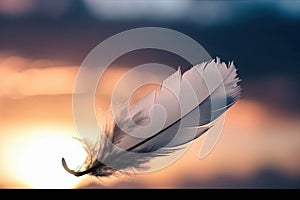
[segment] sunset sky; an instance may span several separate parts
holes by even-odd
[[[0,0],[0,188],[300,188],[300,75],[300,1],[279,0],[275,1],[179,1],[148,1],[144,0],[128,1],[63,0],[59,1],[37,0]],[[201,44],[213,58],[218,56],[225,62],[234,61],[241,79],[242,98],[226,112],[225,123],[218,141],[210,153],[202,160],[198,156],[206,134],[197,139],[180,158],[170,165],[158,171],[130,176],[99,179],[87,176],[78,178],[66,173],[61,164],[61,158],[65,156],[71,168],[77,168],[84,162],[85,153],[78,141],[72,138],[78,136],[73,117],[72,96],[77,73],[82,63],[91,50],[104,40],[113,35],[129,29],[148,26],[161,27],[176,30],[189,36]],[[112,92],[115,84],[123,74],[135,66],[146,63],[163,63],[175,69],[179,66],[188,67],[187,61],[161,51],[148,50],[131,52],[117,59],[99,83],[95,97],[95,107],[100,111],[108,109]],[[154,88],[149,86],[138,91],[132,101],[140,98]],[[148,80],[163,79],[162,75],[153,73],[144,77]],[[123,97],[129,87],[129,82],[117,96]]]

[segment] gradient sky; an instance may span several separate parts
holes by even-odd
[[[72,0],[53,1],[41,0],[0,0],[0,188],[7,188],[141,188],[250,188],[300,188],[300,182],[300,102],[300,38],[300,1],[176,1],[114,1]],[[72,113],[72,93],[77,71],[86,56],[94,47],[107,38],[122,31],[145,26],[165,27],[179,31],[198,41],[209,53],[212,57],[219,56],[225,62],[233,60],[242,79],[242,98],[227,113],[224,127],[220,139],[210,154],[203,159],[199,159],[198,154],[205,135],[195,142],[191,146],[183,156],[171,165],[159,171],[130,177],[99,180],[88,177],[78,178],[72,177],[61,168],[61,154],[81,158],[83,153],[75,151],[78,144],[69,138],[77,136]],[[151,62],[167,64],[175,69],[179,66],[188,67],[186,61],[161,51],[148,50],[132,52],[116,60],[107,74],[99,84],[96,96],[96,108],[105,109],[109,106],[110,96],[114,85],[121,75],[131,68],[140,64]],[[152,88],[145,88],[136,95],[141,96]],[[158,78],[159,74],[150,74],[147,79]]]

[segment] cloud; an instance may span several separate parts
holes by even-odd
[[[18,15],[26,14],[32,12],[34,9],[37,2],[36,0],[0,0],[0,13],[3,14],[11,16]]]
[[[136,20],[145,19],[165,21],[187,20],[196,24],[205,26],[241,21],[248,18],[248,17],[259,13],[261,9],[270,11],[282,15],[290,17],[300,17],[299,12],[300,6],[299,2],[295,1],[278,0],[278,1],[263,0],[243,1],[196,1],[188,0],[184,1],[178,0],[155,1],[139,0],[110,1],[104,0],[84,0],[85,3],[90,13],[96,17],[101,19],[116,20]]]
[[[45,60],[33,60],[27,59],[23,57],[17,56],[11,56],[1,59],[0,64],[0,78],[1,82],[0,87],[0,96],[3,96],[13,98],[20,98],[26,96],[41,95],[72,94],[73,85],[78,66],[60,65],[62,62],[57,61]]]
[[[47,1],[49,0],[0,0],[0,14],[2,14],[8,16],[15,16],[13,17],[31,14],[35,13],[40,12],[49,16],[57,16],[62,14],[66,12],[69,8],[72,1],[72,0],[49,1]]]
[[[97,17],[101,17],[111,19],[121,19],[119,18],[128,19],[134,19],[142,17],[143,18],[150,18],[165,19],[163,18],[172,19],[176,19],[185,15],[188,10],[190,6],[191,1],[171,0],[158,1],[136,0],[130,0],[118,1],[96,0],[84,0],[85,3],[90,12]]]
[[[64,95],[62,94],[73,95],[74,85],[76,81],[76,76],[80,66],[76,65],[69,65],[68,63],[60,61],[43,59],[34,60],[18,56],[11,56],[0,53],[0,78],[1,82],[0,87],[0,97],[19,98],[38,95]],[[134,78],[131,80],[127,80],[126,84],[120,84],[118,80],[130,69],[119,66],[112,66],[107,69],[101,78],[98,84],[96,95],[106,99],[111,96],[113,91],[117,88],[116,95],[119,98],[128,96],[128,90],[132,85],[134,86],[140,82],[144,81],[147,83],[154,81],[158,84],[163,78],[163,74],[158,74],[150,71],[146,78],[141,73],[143,72],[135,72]],[[142,88],[138,88],[137,92],[132,94],[133,101],[137,100],[146,93],[154,89],[155,84],[151,86],[147,85]]]

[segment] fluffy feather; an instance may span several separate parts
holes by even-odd
[[[130,169],[145,169],[150,166],[146,164],[153,158],[168,155],[179,149],[184,145],[196,139],[206,132],[213,126],[213,122],[238,100],[241,89],[238,83],[240,80],[237,74],[237,70],[232,62],[227,65],[218,58],[215,59],[209,62],[204,62],[191,68],[182,74],[180,69],[165,79],[159,87],[129,108],[120,109],[120,112],[116,114],[114,120],[109,120],[107,116],[98,141],[93,146],[86,140],[81,141],[86,145],[86,149],[88,156],[84,165],[80,171],[76,171],[69,169],[63,157],[62,161],[63,167],[70,173],[76,176],[80,176],[86,174],[97,176],[109,176],[117,172],[127,171]]]

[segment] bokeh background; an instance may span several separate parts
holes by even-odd
[[[212,1],[148,0],[62,0],[58,1],[42,0],[0,0],[0,188],[7,188],[300,188],[300,38],[300,1],[294,0]],[[72,113],[72,97],[73,85],[80,65],[91,50],[108,37],[128,29],[147,26],[163,27],[179,31],[198,41],[212,57],[218,56],[225,62],[234,61],[242,81],[242,97],[226,114],[225,124],[218,142],[210,154],[203,159],[199,159],[198,153],[205,135],[199,139],[175,162],[159,171],[131,176],[99,180],[91,177],[78,178],[66,173],[61,167],[61,156],[76,158],[71,167],[75,167],[85,158],[80,145],[71,138],[77,135]],[[165,52],[151,50],[132,52],[120,58],[110,67],[110,71],[100,83],[96,96],[96,108],[106,110],[109,105],[111,91],[117,79],[129,69],[139,64],[151,62],[163,63],[175,68],[179,66],[188,67],[186,62]],[[138,95],[149,90],[150,87],[142,89]]]

